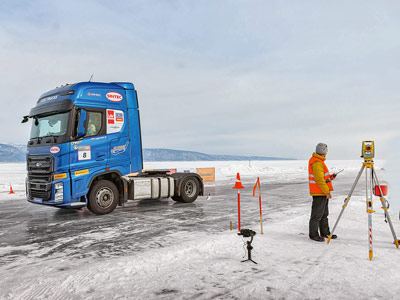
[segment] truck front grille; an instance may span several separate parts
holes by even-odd
[[[53,171],[53,157],[49,155],[41,155],[36,156],[30,155],[27,160],[27,165],[28,173],[31,174],[45,174],[52,173]]]
[[[51,191],[46,191],[30,189],[29,192],[30,197],[33,198],[40,198],[44,200],[49,200],[51,197]]]
[[[29,181],[42,182],[43,182],[47,183],[52,181],[52,179],[51,174],[28,174],[28,177]]]
[[[29,181],[28,188],[28,194],[33,198],[40,198],[44,200],[49,200],[51,197],[51,188],[52,176],[54,168],[54,158],[50,155],[29,155],[27,159],[28,181]]]

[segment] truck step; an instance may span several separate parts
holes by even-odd
[[[86,206],[86,202],[72,202],[70,203],[71,207],[80,206]]]

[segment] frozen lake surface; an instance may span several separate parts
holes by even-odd
[[[368,260],[367,217],[365,210],[365,184],[362,178],[336,231],[339,237],[330,244],[313,242],[308,239],[308,224],[311,202],[308,190],[306,161],[272,161],[266,162],[179,162],[146,163],[145,168],[169,168],[216,167],[216,184],[209,187],[213,194],[212,198],[201,197],[192,204],[176,203],[170,199],[130,202],[124,207],[118,207],[112,214],[101,216],[92,215],[87,209],[67,210],[36,205],[26,202],[24,188],[25,164],[0,164],[0,275],[0,299],[393,299],[397,299],[400,292],[400,272],[398,268],[400,250],[395,248],[392,236],[384,218],[378,198],[374,203],[376,212],[373,217],[374,261]],[[362,161],[328,161],[326,161],[332,172],[345,168],[334,183],[335,192],[330,204],[330,223],[332,228]],[[237,195],[233,188],[236,172],[241,172],[244,189],[241,195],[242,228],[251,228],[257,232],[253,244],[253,258],[258,264],[240,262],[245,254],[242,237],[237,236]],[[251,196],[257,175],[261,181],[264,228],[264,235],[260,234],[258,199]],[[400,234],[398,211],[391,213],[396,232]],[[381,182],[386,178],[381,166],[377,161],[376,166]],[[16,194],[8,195],[11,183]],[[228,230],[232,220],[234,231]]]

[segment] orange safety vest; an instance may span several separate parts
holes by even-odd
[[[309,186],[310,194],[319,194],[323,195],[325,194],[318,185],[315,180],[314,174],[312,169],[312,165],[317,162],[321,162],[323,164],[324,168],[324,180],[330,179],[330,174],[328,169],[323,160],[313,156],[309,161],[309,167],[308,165],[309,175]],[[333,188],[331,180],[330,182],[326,183],[330,191],[333,191]]]

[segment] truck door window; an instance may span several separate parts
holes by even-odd
[[[103,124],[102,123],[102,113],[100,112],[92,112],[88,111],[88,122],[87,132],[86,136],[93,136],[98,135],[101,130]]]

